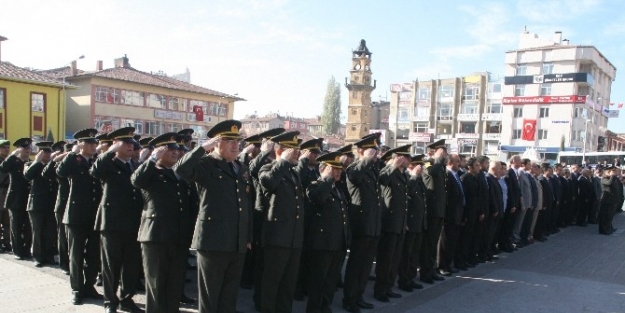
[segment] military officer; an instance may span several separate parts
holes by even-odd
[[[108,138],[114,141],[107,151],[99,155],[91,168],[90,172],[93,177],[102,181],[103,185],[103,193],[97,213],[95,228],[100,234],[104,298],[104,304],[109,312],[116,312],[118,305],[125,311],[134,312],[143,312],[136,305],[132,298],[136,292],[135,287],[140,275],[140,245],[137,240],[137,235],[140,223],[140,218],[143,207],[143,200],[139,189],[131,185],[130,176],[139,165],[131,159],[134,152],[134,127],[124,127],[108,133]],[[116,296],[118,287],[120,287],[120,297]]]
[[[59,255],[59,265],[64,274],[69,275],[69,264],[68,241],[65,226],[63,223],[63,218],[67,202],[70,187],[68,179],[59,177],[56,173],[56,169],[58,164],[72,148],[73,144],[69,144],[64,141],[60,141],[53,144],[51,148],[53,152],[49,163],[47,163],[43,170],[43,177],[56,180],[58,186],[56,194],[56,199],[54,209],[56,225],[56,233],[57,247]]]
[[[350,253],[345,270],[343,308],[350,312],[359,312],[361,308],[374,308],[373,304],[364,301],[363,297],[376,253],[381,227],[381,201],[378,179],[379,172],[377,167],[378,161],[378,153],[380,133],[369,135],[354,144],[358,149],[359,159],[346,168],[347,186],[350,195],[349,214],[352,237],[350,248]]]
[[[0,164],[0,172],[7,174],[8,173],[10,177],[9,191],[6,197],[5,203],[5,207],[9,209],[11,225],[11,244],[15,258],[20,260],[31,257],[32,236],[30,222],[26,210],[30,186],[23,175],[24,165],[30,158],[32,140],[29,138],[21,138],[12,143],[16,149],[9,157]]]
[[[199,312],[235,312],[239,284],[246,250],[251,246],[251,220],[246,189],[249,173],[247,167],[236,160],[239,150],[241,122],[233,120],[227,120],[214,125],[208,133],[208,140],[183,156],[177,164],[175,170],[180,177],[196,183],[198,189],[200,204],[200,211],[196,223],[192,246],[197,250],[198,272]],[[214,151],[205,157],[205,153],[214,149]]]
[[[100,270],[100,240],[99,233],[94,230],[96,216],[102,192],[101,182],[88,173],[93,163],[98,143],[95,137],[96,129],[84,129],[75,133],[74,137],[78,142],[57,166],[57,175],[62,178],[67,178],[70,183],[70,191],[67,206],[63,220],[67,230],[70,266],[70,282],[73,294],[72,303],[76,305],[81,305],[84,297],[99,299],[104,299],[94,288],[98,271]]]
[[[36,267],[41,267],[45,264],[56,264],[54,258],[55,226],[54,203],[55,203],[58,186],[55,178],[42,176],[45,165],[50,162],[53,142],[47,142],[43,141],[35,144],[39,149],[34,161],[26,163],[24,173],[25,179],[31,182],[30,192],[27,210],[31,221],[33,237],[33,256]]]
[[[139,143],[141,146],[141,150],[139,154],[139,158],[138,163],[140,164],[147,160],[150,156],[154,148],[153,146],[149,145],[149,142],[154,138],[149,136],[149,137],[140,138]]]
[[[346,250],[349,246],[351,234],[347,213],[347,203],[346,198],[336,184],[340,180],[343,169],[340,159],[343,154],[339,151],[323,155],[317,158],[320,166],[321,177],[309,185],[306,192],[311,203],[312,217],[309,225],[306,245],[310,248],[310,264],[308,281],[308,293],[307,312],[326,312],[330,310]]]
[[[98,155],[106,152],[109,148],[113,141],[109,138],[108,133],[101,133],[97,135],[96,134],[95,139],[97,139],[99,144],[96,148],[96,155]]]
[[[10,225],[10,221],[9,212],[6,206],[5,207],[5,202],[8,191],[10,179],[9,174],[0,172],[0,252],[6,252],[11,251]],[[0,140],[0,164],[9,156],[10,148],[10,141],[6,140]]]
[[[276,160],[269,164],[264,165],[259,172],[259,182],[268,200],[268,208],[263,222],[262,239],[265,266],[262,279],[262,296],[261,311],[265,313],[278,312],[291,312],[304,238],[304,197],[300,178],[294,168],[298,162],[300,140],[298,140],[299,131],[290,131],[271,138],[275,145]]]
[[[190,188],[187,182],[177,177],[172,168],[178,160],[179,147],[175,140],[177,133],[166,133],[153,139],[150,143],[155,149],[150,158],[140,166],[132,175],[131,180],[134,186],[142,189],[146,204],[142,213],[138,239],[141,244],[146,281],[146,312],[179,312],[180,289],[183,289],[186,269],[186,259],[188,252],[188,238],[193,231],[191,223],[189,201]]]

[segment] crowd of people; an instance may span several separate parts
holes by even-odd
[[[613,233],[612,217],[622,206],[624,200],[620,169],[614,166],[587,167],[536,162],[515,155],[506,163],[480,156],[472,157],[448,153],[444,139],[430,144],[428,155],[411,155],[411,144],[391,149],[380,145],[380,134],[372,134],[332,152],[324,151],[322,138],[302,142],[299,132],[277,128],[242,139],[239,121],[227,120],[213,126],[200,146],[191,140],[192,129],[140,139],[129,126],[99,136],[94,128],[75,132],[74,143],[37,142],[37,155],[31,160],[32,139],[22,138],[13,143],[15,150],[10,152],[10,141],[0,141],[0,198],[4,204],[0,214],[0,243],[4,252],[12,252],[17,259],[33,258],[35,266],[58,265],[69,276],[73,304],[80,305],[84,298],[103,299],[106,312],[144,312],[132,300],[145,281],[146,312],[178,312],[180,303],[196,301],[183,294],[189,249],[197,250],[199,312],[235,312],[239,287],[253,289],[254,308],[260,312],[292,312],[293,301],[307,299],[306,312],[329,312],[338,287],[343,287],[342,308],[350,313],[376,307],[363,298],[375,262],[373,296],[379,303],[403,296],[393,289],[411,292],[482,263],[496,260],[501,252],[509,253],[538,241],[543,242],[563,227],[597,224],[600,235]],[[100,274],[104,295],[94,288]]]

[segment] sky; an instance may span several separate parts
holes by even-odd
[[[572,45],[594,45],[618,68],[609,102],[625,102],[625,77],[618,71],[625,68],[625,1],[615,0],[403,1],[361,1],[224,0],[146,1],[142,0],[72,1],[0,0],[0,35],[10,39],[2,43],[2,60],[24,67],[46,69],[64,66],[81,55],[86,56],[77,63],[81,70],[94,70],[98,60],[104,60],[104,68],[113,67],[113,60],[126,54],[134,68],[148,72],[163,71],[170,75],[182,73],[188,68],[194,84],[242,97],[248,101],[236,103],[234,117],[241,118],[254,113],[262,115],[272,112],[299,117],[311,117],[321,114],[328,81],[332,75],[343,85],[351,67],[351,53],[363,38],[372,54],[371,68],[378,87],[372,93],[372,101],[383,100],[390,94],[390,84],[467,75],[474,72],[488,71],[495,75],[503,75],[505,51],[516,49],[523,28],[544,38],[551,38],[555,31],[562,31]],[[625,112],[620,118],[610,120],[608,128],[615,132],[625,132]],[[347,107],[347,90],[342,88],[343,113]]]

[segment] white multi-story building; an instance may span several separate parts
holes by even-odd
[[[570,45],[569,40],[562,40],[562,33],[557,31],[551,40],[540,39],[537,35],[525,31],[520,35],[519,48],[505,53],[505,82],[502,101],[503,106],[501,138],[502,158],[525,152],[529,148],[535,148],[545,160],[555,160],[560,150],[596,151],[602,149],[600,144],[607,130],[608,117],[619,113],[609,109],[611,86],[616,74],[616,69],[596,47],[585,45]]]

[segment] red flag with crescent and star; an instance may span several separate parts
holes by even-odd
[[[195,114],[195,117],[196,121],[203,121],[203,110],[202,106],[193,106],[193,110]]]
[[[534,120],[524,119],[523,124],[522,136],[522,140],[533,141],[535,140],[535,134],[536,120]]]

